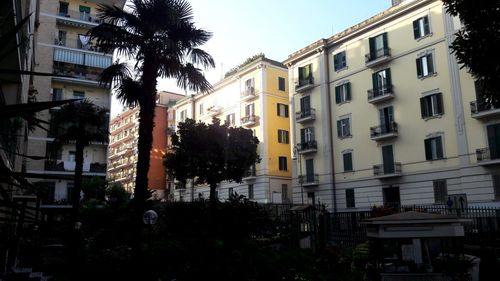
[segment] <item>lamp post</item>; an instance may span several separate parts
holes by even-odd
[[[299,153],[299,147],[298,145],[294,145],[293,148],[293,154],[294,152],[293,160],[297,160],[299,165],[298,180],[300,185],[301,193],[301,204],[304,205],[303,183],[302,175],[301,158],[301,157]]]

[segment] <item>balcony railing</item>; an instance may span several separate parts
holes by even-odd
[[[367,66],[374,66],[379,64],[385,62],[390,59],[390,49],[388,48],[382,48],[384,49],[379,49],[369,53],[365,55],[365,62]]]
[[[250,180],[255,179],[256,175],[256,170],[255,166],[251,166],[245,173],[243,177],[244,180]]]
[[[304,111],[296,112],[296,122],[304,122],[312,120],[316,119],[315,118],[315,110],[314,108],[310,108],[309,110]]]
[[[402,167],[401,163],[397,162],[392,165],[386,165],[382,164],[373,166],[373,173],[375,177],[390,177],[399,176],[401,175]]]
[[[314,80],[312,75],[309,76],[309,77],[301,79],[298,79],[296,82],[295,91],[298,92],[302,92],[311,89],[313,86],[314,88]]]
[[[95,52],[104,53],[101,49],[91,42],[84,44],[78,39],[74,40],[54,38],[54,45],[64,47],[73,48],[82,50]]]
[[[76,163],[73,161],[51,160],[45,160],[44,167],[46,171],[72,172],[75,170]],[[93,163],[83,162],[83,172],[96,173],[106,173],[107,168],[107,164],[103,163]]]
[[[241,124],[244,126],[251,126],[256,124],[258,120],[258,117],[255,115],[248,115],[250,116],[245,116],[241,118]]]
[[[312,174],[308,174],[300,176],[299,177],[299,183],[303,186],[305,187],[310,186],[314,186],[319,184],[319,176],[318,174],[310,173]]]
[[[385,124],[379,126],[371,127],[370,130],[370,135],[372,140],[379,140],[394,137],[396,137],[398,134],[397,122],[392,122],[391,123]]]
[[[101,23],[102,21],[95,14],[82,12],[73,10],[61,11],[58,9],[57,13],[58,19],[57,23],[69,25],[82,24],[83,24],[91,26],[95,26]]]
[[[478,119],[488,117],[494,117],[492,116],[500,115],[500,108],[496,107],[492,104],[487,102],[479,101],[473,101],[470,103],[471,113],[471,117]]]
[[[476,155],[477,161],[479,165],[485,165],[496,164],[500,163],[500,149],[497,149],[493,151],[489,148],[482,148],[480,149],[476,149]]]
[[[69,76],[74,79],[86,80],[90,81],[99,82],[100,80],[100,74],[98,71],[94,71],[86,69],[86,70],[68,67],[62,67],[54,66],[53,71],[54,74]]]
[[[55,47],[54,52],[53,61],[81,65],[103,69],[106,68],[112,64],[112,56],[101,54],[96,53],[84,52],[74,49],[70,49],[63,47]]]
[[[386,85],[388,86],[378,89],[371,89],[367,91],[368,95],[368,102],[372,103],[376,103],[388,100],[394,98],[394,94],[392,85]]]
[[[240,95],[241,100],[244,101],[249,100],[256,97],[256,92],[254,87],[247,87],[249,88],[245,88],[245,89]]]
[[[316,140],[313,140],[309,141],[297,144],[299,151],[299,153],[304,154],[315,152],[317,151],[317,144]]]

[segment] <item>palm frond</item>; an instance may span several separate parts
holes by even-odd
[[[8,46],[11,41],[15,40],[17,33],[22,29],[25,24],[29,19],[31,15],[31,13],[28,15],[19,22],[12,28],[8,30],[3,34],[0,35],[0,42],[2,42],[0,48],[1,52],[0,53],[0,61],[2,61],[7,55],[11,53],[11,50],[3,51],[2,49],[6,46]],[[14,49],[18,47],[21,43],[17,44],[14,45],[16,45]]]
[[[130,78],[122,80],[122,82],[116,90],[116,97],[125,105],[129,107],[135,107],[137,106],[142,95],[142,90],[141,83]]]
[[[210,91],[212,88],[211,84],[208,82],[200,69],[193,66],[193,65],[189,63],[179,69],[180,74],[177,80],[177,86],[183,89],[188,89],[197,92],[201,92]]]
[[[111,83],[115,83],[115,85],[117,85],[121,84],[124,79],[131,78],[131,72],[126,63],[122,63],[117,60],[113,64],[102,71],[100,77],[100,84],[103,85],[111,85]]]
[[[211,55],[202,50],[197,48],[193,48],[188,51],[189,58],[191,62],[192,63],[196,65],[200,65],[204,67],[205,69],[209,67],[215,68],[215,63]]]

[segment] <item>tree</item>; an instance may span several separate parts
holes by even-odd
[[[166,154],[164,163],[169,174],[184,184],[189,179],[194,179],[194,184],[208,184],[210,187],[210,201],[215,202],[215,191],[218,183],[225,181],[230,181],[241,182],[245,174],[253,164],[259,161],[257,150],[257,146],[259,141],[253,134],[251,130],[238,127],[230,127],[226,124],[221,125],[219,119],[214,118],[212,125],[188,119],[184,122],[179,123],[177,132],[172,135],[172,152]]]
[[[451,47],[459,63],[463,64],[480,84],[482,99],[492,105],[500,105],[500,53],[497,51],[500,50],[500,1],[449,0],[443,0],[448,13],[454,16],[458,16],[463,24],[463,28],[457,32]]]
[[[185,0],[132,0],[129,9],[123,10],[117,7],[106,5],[100,5],[100,18],[104,21],[100,25],[90,30],[89,35],[96,41],[96,45],[106,52],[110,52],[116,49],[119,55],[138,60],[132,70],[124,63],[116,62],[102,72],[102,81],[106,83],[115,82],[115,88],[118,98],[126,105],[131,107],[140,106],[139,123],[138,157],[134,195],[134,200],[137,204],[139,215],[144,211],[145,202],[150,195],[148,191],[148,180],[147,176],[150,164],[150,153],[152,146],[152,132],[154,125],[154,114],[156,103],[156,93],[157,77],[170,78],[176,79],[179,87],[195,91],[205,91],[211,88],[198,64],[205,68],[216,66],[211,55],[198,48],[210,39],[211,33],[194,26],[191,5]],[[138,76],[138,80],[133,79]]]
[[[83,155],[85,146],[93,142],[107,142],[108,138],[108,112],[103,108],[98,107],[86,100],[65,105],[53,114],[53,123],[56,127],[58,132],[55,137],[55,143],[58,145],[75,143],[75,163],[74,186],[72,193],[73,221],[77,221],[80,203],[80,194],[82,189]]]

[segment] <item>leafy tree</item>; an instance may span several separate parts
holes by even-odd
[[[215,191],[218,183],[225,181],[233,181],[240,182],[245,174],[252,165],[259,161],[257,151],[258,139],[254,137],[251,130],[238,127],[230,127],[226,124],[221,125],[219,120],[214,118],[213,123],[207,124],[189,119],[184,122],[179,124],[177,132],[172,135],[172,151],[166,155],[164,163],[169,174],[184,184],[187,179],[194,179],[194,184],[208,184],[210,187],[210,201],[215,202]]]
[[[98,201],[99,202],[103,202],[105,198],[106,188],[107,190],[107,184],[106,180],[102,177],[89,177],[91,178],[87,178],[83,179],[82,186],[82,190],[84,194],[84,199],[87,200],[94,199]]]
[[[92,142],[107,142],[108,138],[108,133],[107,129],[108,123],[108,112],[103,108],[98,107],[86,100],[65,105],[59,110],[54,113],[53,118],[53,123],[59,131],[55,137],[55,143],[58,145],[75,143],[75,168],[74,187],[72,192],[73,218],[75,222],[78,216],[80,201],[80,193],[82,189],[83,156],[84,148]]]
[[[115,82],[117,96],[125,105],[133,107],[140,106],[139,119],[138,159],[134,195],[134,200],[138,205],[138,211],[142,214],[146,200],[151,195],[148,191],[148,180],[147,176],[150,164],[150,153],[152,146],[152,132],[154,124],[154,114],[156,103],[156,93],[157,77],[170,78],[176,79],[179,87],[196,91],[204,91],[210,89],[210,85],[204,76],[202,70],[196,66],[200,65],[205,68],[216,66],[211,55],[198,48],[211,38],[211,33],[194,26],[192,8],[186,0],[132,0],[128,9],[123,10],[117,7],[106,5],[100,5],[100,18],[104,21],[100,25],[90,30],[89,34],[96,42],[97,46],[106,52],[117,51],[119,55],[133,58],[137,61],[132,70],[126,63],[116,62],[102,73],[102,81],[108,83]],[[133,79],[138,76],[138,80]]]
[[[105,192],[108,200],[109,204],[119,206],[119,205],[123,205],[129,201],[130,195],[120,183],[111,183],[107,188]]]
[[[468,68],[473,77],[481,83],[481,92],[483,100],[493,105],[500,105],[500,53],[497,51],[500,50],[500,1],[449,0],[443,0],[445,6],[447,10],[452,16],[459,16],[464,28],[456,33],[456,37],[451,46],[456,57],[459,62]]]

